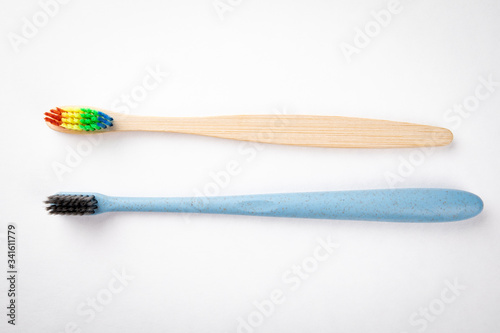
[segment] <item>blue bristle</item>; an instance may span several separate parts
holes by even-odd
[[[109,126],[113,126],[111,125],[113,124],[106,119],[102,117],[99,117],[98,120],[103,123]]]
[[[112,118],[106,114],[102,112],[98,111],[98,114],[102,117],[110,121],[113,121],[113,118]]]

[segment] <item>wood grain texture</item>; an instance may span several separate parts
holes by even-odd
[[[101,110],[114,118],[114,126],[105,130],[93,132],[80,132],[68,130],[48,124],[52,129],[67,133],[77,134],[87,134],[126,131],[153,131],[191,134],[246,141],[276,144],[318,147],[341,148],[391,148],[441,146],[449,144],[453,139],[452,133],[447,129],[438,127],[393,121],[331,116],[283,115],[251,115],[179,118],[159,117],[148,117],[127,115]]]

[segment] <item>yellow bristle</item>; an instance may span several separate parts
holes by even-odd
[[[82,129],[77,125],[70,124],[66,123],[64,123],[60,125],[62,126],[60,127],[63,127],[67,129],[72,130],[82,131]]]
[[[68,107],[63,108],[65,109],[61,109],[65,112],[80,112],[80,108]]]
[[[62,115],[63,118],[81,118],[81,114],[78,112],[63,112]]]
[[[74,118],[64,117],[66,118],[62,118],[61,120],[63,123],[72,124],[78,124],[80,123],[78,119]]]

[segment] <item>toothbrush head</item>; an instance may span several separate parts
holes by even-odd
[[[45,202],[43,202],[47,204],[46,210],[52,215],[93,215],[98,207],[98,202],[94,195],[68,195],[58,194],[56,195],[49,196]]]
[[[50,124],[70,130],[79,131],[98,131],[113,126],[113,118],[102,112],[88,108],[70,107],[61,108],[57,107],[55,109],[51,109],[50,112],[45,112],[45,121]]]

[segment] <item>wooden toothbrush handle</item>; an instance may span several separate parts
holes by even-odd
[[[277,144],[318,147],[351,148],[391,148],[437,146],[447,145],[452,141],[453,135],[448,129],[437,127],[400,122],[333,116],[283,115],[249,115],[179,118],[148,117],[113,114],[115,126],[114,131],[160,131],[191,134],[246,141]]]

